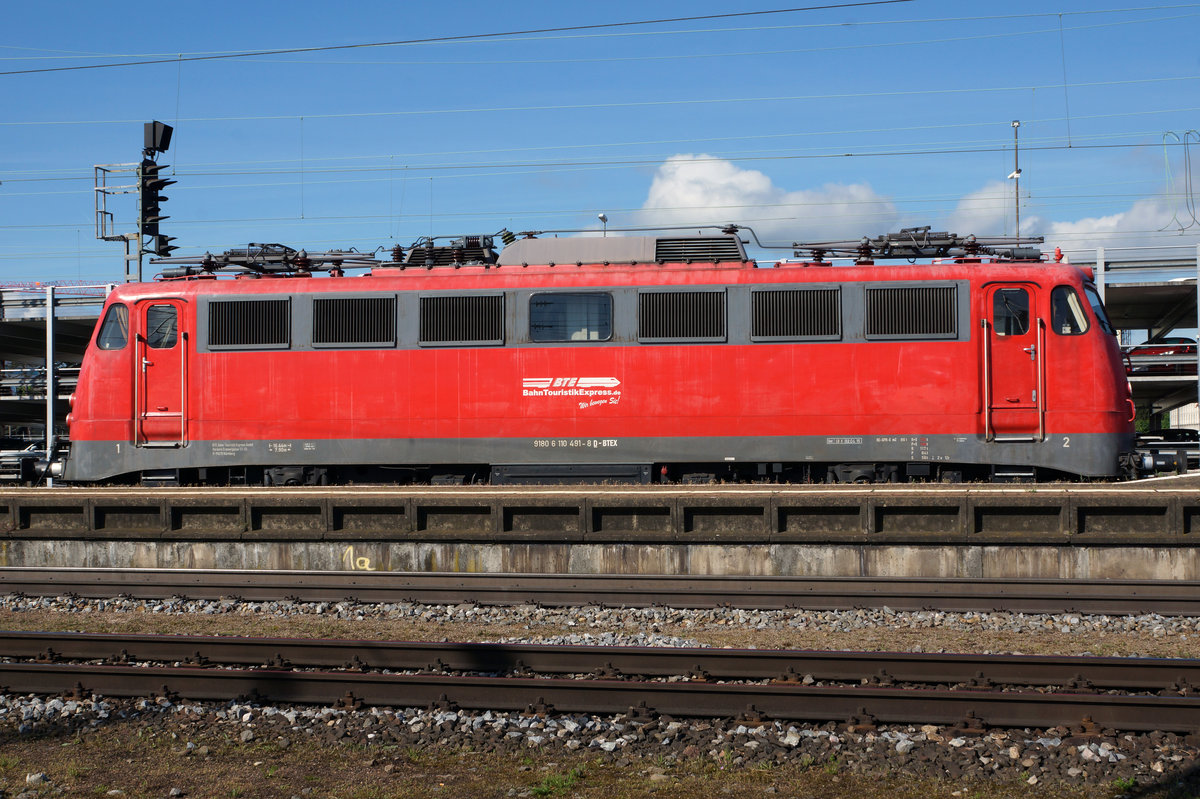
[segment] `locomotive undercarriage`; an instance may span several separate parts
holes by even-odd
[[[734,483],[857,484],[928,482],[999,482],[1076,479],[1109,479],[1147,474],[1147,468],[1131,469],[1121,463],[1120,454],[1134,449],[1122,434],[1071,434],[1048,434],[1043,441],[1026,438],[989,441],[972,435],[860,435],[767,437],[727,436],[616,438],[515,438],[192,440],[180,446],[132,446],[123,441],[75,441],[55,477],[71,483],[118,479],[183,485],[321,486],[331,484],[433,485],[676,484]]]
[[[341,485],[609,485],[665,484],[684,485],[772,483],[785,484],[860,484],[1079,481],[1078,475],[1027,466],[916,463],[701,463],[614,465],[527,465],[522,467],[457,464],[418,466],[374,466],[342,467],[298,466],[236,467],[152,470],[115,479],[114,482],[137,482],[149,486],[207,485],[287,487]]]

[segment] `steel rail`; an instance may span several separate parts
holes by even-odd
[[[1200,581],[906,578],[626,575],[583,575],[423,573],[412,572],[238,571],[172,569],[109,569],[0,567],[0,593],[46,596],[69,595],[104,599],[120,595],[141,599],[180,597],[211,600],[233,598],[254,601],[336,602],[354,599],[362,602],[454,604],[577,606],[709,608],[721,606],[761,609],[800,608],[818,610],[890,607],[895,610],[914,611],[933,609],[963,612],[1009,611],[1031,613],[1056,613],[1200,615]]]
[[[808,721],[848,720],[857,717],[880,723],[925,723],[951,725],[966,721],[973,726],[1044,728],[1090,721],[1099,727],[1130,731],[1161,730],[1193,731],[1200,725],[1200,699],[1180,696],[1131,696],[897,689],[868,687],[818,688],[789,684],[753,685],[727,683],[653,682],[359,673],[68,665],[27,663],[0,665],[0,685],[12,692],[92,694],[138,697],[155,693],[188,701],[242,699],[263,702],[364,704],[402,707],[425,706],[461,709],[610,714],[626,712],[633,716],[740,717]]]
[[[600,674],[611,678],[689,676],[695,679],[800,681],[807,676],[817,681],[959,685],[1069,686],[1074,690],[1193,691],[1200,687],[1200,659],[909,653],[798,650],[745,650],[702,648],[577,646],[481,643],[460,643],[41,632],[0,632],[0,653],[9,658],[168,662],[183,661],[228,666],[269,664],[273,667],[452,671],[497,674]]]

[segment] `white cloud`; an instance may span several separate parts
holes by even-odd
[[[1152,245],[1174,245],[1180,227],[1191,221],[1190,214],[1185,214],[1178,201],[1173,202],[1161,197],[1138,199],[1127,209],[1109,215],[1071,220],[1050,220],[1023,211],[1020,220],[1021,234],[1027,236],[1045,236],[1044,250],[1059,246],[1070,250],[1089,249],[1100,246],[1129,247]],[[949,229],[960,234],[997,235],[1012,235],[1014,230],[1013,185],[1004,181],[993,181],[962,198],[949,218]],[[1197,228],[1193,225],[1181,245],[1193,244]]]
[[[1105,216],[1087,218],[1074,221],[1054,222],[1049,224],[1046,231],[1047,243],[1052,241],[1065,247],[1089,247],[1115,245],[1125,247],[1154,244],[1160,245],[1174,243],[1164,239],[1192,220],[1190,215],[1185,215],[1182,208],[1173,212],[1172,203],[1163,198],[1148,198],[1135,201],[1128,210]],[[1196,229],[1194,223],[1190,233],[1194,235]]]
[[[639,216],[639,223],[645,225],[698,225],[731,222],[751,226],[764,242],[782,242],[855,238],[897,228],[900,217],[893,203],[864,184],[826,184],[818,189],[788,191],[775,185],[768,176],[759,171],[740,168],[729,161],[702,154],[683,154],[670,157],[658,168]]]
[[[892,201],[864,183],[845,184],[829,183],[816,188],[789,190],[776,185],[769,176],[758,170],[742,168],[730,161],[703,154],[678,154],[667,159],[656,171],[635,224],[646,226],[702,226],[731,222],[752,227],[764,243],[853,239],[895,231],[907,226],[927,225],[961,235],[998,236],[1014,234],[1013,182],[995,180],[962,197],[945,218],[905,218]],[[1128,209],[1106,216],[1056,221],[1027,211],[1024,191],[1019,231],[1025,236],[1045,236],[1045,248],[1087,249],[1099,246],[1128,247],[1150,244],[1195,244],[1196,225],[1186,234],[1187,242],[1172,234],[1180,225],[1171,221],[1174,212],[1185,226],[1192,219],[1174,202],[1159,197],[1135,201]]]
[[[948,218],[947,231],[961,235],[998,236],[1015,234],[1015,224],[1013,182],[997,181],[990,182],[982,188],[963,197]],[[1022,213],[1020,221],[1021,235],[1030,236],[1041,235],[1044,224],[1042,219],[1032,214]]]

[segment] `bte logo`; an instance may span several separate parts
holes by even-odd
[[[574,388],[601,388],[612,389],[621,385],[620,380],[612,377],[549,377],[545,378],[524,378],[522,388],[527,389]]]

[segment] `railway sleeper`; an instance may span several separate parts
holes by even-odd
[[[952,727],[949,732],[956,736],[970,736],[977,737],[985,735],[988,731],[988,725],[973,709],[968,711],[962,721]]]

